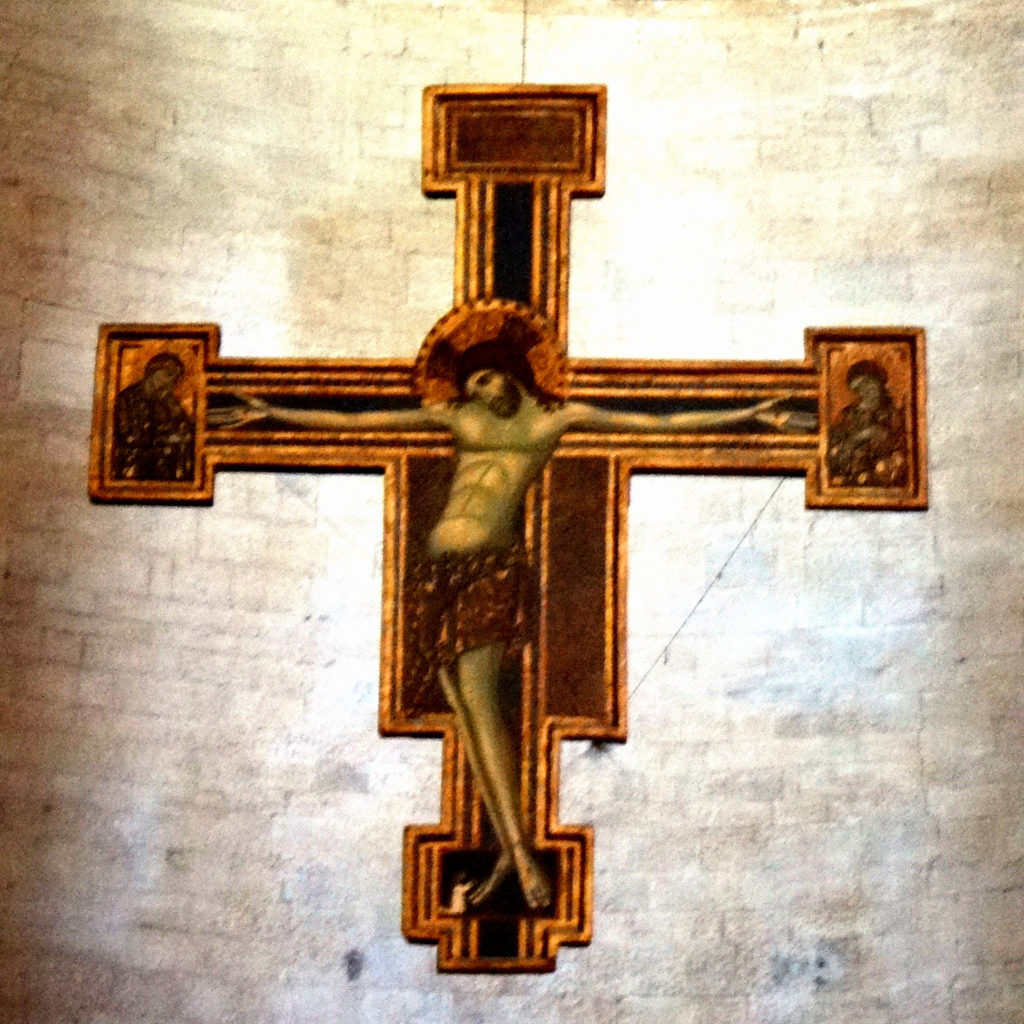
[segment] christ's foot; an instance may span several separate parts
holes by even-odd
[[[479,906],[488,900],[511,872],[513,865],[512,860],[507,852],[502,852],[489,876],[477,885],[468,896],[468,902],[473,906]]]
[[[514,849],[515,864],[524,898],[528,906],[532,909],[539,909],[549,905],[552,898],[551,887],[546,875],[531,852],[524,847],[520,846]]]

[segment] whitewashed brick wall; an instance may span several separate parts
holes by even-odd
[[[551,977],[438,977],[432,948],[408,946],[398,931],[401,826],[436,818],[440,750],[432,741],[382,740],[376,734],[382,488],[376,476],[222,475],[213,509],[90,506],[84,482],[96,330],[102,320],[219,321],[227,355],[410,355],[451,299],[454,208],[419,195],[420,90],[431,82],[519,80],[524,63],[522,0],[74,0],[6,0],[0,11],[0,1021],[11,1024],[497,1024],[509,1019],[610,1024],[1020,1024],[1024,1019],[1024,478],[1021,473],[1024,285],[1024,10],[1016,0],[527,0],[525,68],[529,81],[608,83],[608,195],[574,206],[570,334],[574,354],[699,358],[799,358],[805,325],[911,323],[928,328],[932,510],[914,515],[806,512],[796,479],[638,478],[631,507],[631,740],[623,747],[565,749],[563,818],[597,825],[595,942],[563,953]]]

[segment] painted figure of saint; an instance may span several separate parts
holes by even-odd
[[[114,476],[120,479],[167,481],[185,481],[194,478],[194,423],[175,395],[175,388],[184,376],[184,364],[174,353],[162,352],[150,358],[146,364],[142,379],[126,387],[116,396],[114,416]]]
[[[847,384],[856,397],[855,401],[843,409],[838,421],[829,429],[827,463],[831,485],[836,486],[896,487],[906,485],[908,471],[907,442],[903,411],[895,404],[887,386],[887,376],[883,368],[871,360],[861,360],[851,366],[846,376]]]
[[[424,559],[410,574],[415,624],[426,658],[451,709],[501,851],[493,870],[460,894],[460,906],[481,906],[513,872],[528,906],[539,909],[551,901],[551,886],[530,845],[520,806],[520,775],[512,738],[502,712],[501,685],[503,662],[528,639],[530,577],[523,540],[517,530],[526,493],[569,430],[638,433],[691,433],[744,423],[785,430],[792,414],[778,409],[780,398],[738,409],[678,412],[664,415],[614,411],[567,400],[567,365],[548,323],[529,309],[504,301],[461,306],[441,320],[425,341],[416,364],[415,382],[423,404],[415,409],[350,412],[285,408],[240,394],[242,406],[219,411],[218,426],[237,427],[265,419],[314,429],[376,431],[441,428],[451,434],[455,450],[454,475],[444,508],[430,532]]]

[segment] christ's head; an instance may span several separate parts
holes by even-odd
[[[512,374],[496,367],[484,367],[472,372],[463,385],[462,393],[466,401],[478,401],[500,418],[507,419],[515,415],[522,403],[522,392],[520,384]]]
[[[510,418],[518,411],[525,394],[536,394],[535,378],[527,356],[502,331],[496,337],[476,344],[462,353],[458,359],[456,376],[461,402],[478,401],[500,418]]]
[[[507,300],[489,299],[471,301],[456,307],[438,321],[424,340],[413,371],[412,385],[424,403],[446,402],[456,406],[474,399],[478,381],[468,388],[469,381],[481,370],[489,370],[511,379],[504,388],[507,398],[496,403],[511,408],[525,400],[535,403],[545,411],[563,404],[568,390],[568,366],[555,327],[534,309]],[[512,396],[510,388],[518,391],[519,403]]]

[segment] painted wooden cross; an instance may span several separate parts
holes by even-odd
[[[626,531],[630,475],[637,470],[806,474],[808,507],[915,509],[926,507],[923,331],[910,327],[807,330],[803,362],[669,362],[570,360],[566,357],[569,209],[572,198],[604,194],[605,90],[595,86],[444,86],[424,94],[423,190],[430,196],[456,196],[455,304],[428,335],[416,360],[222,360],[216,325],[104,325],[99,342],[89,489],[96,501],[211,502],[218,469],[380,469],[386,481],[380,732],[443,738],[441,821],[405,829],[402,929],[410,940],[438,943],[438,968],[455,971],[550,971],[560,944],[587,944],[592,932],[593,835],[590,827],[559,822],[559,747],[562,739],[626,739],[625,641]]]

